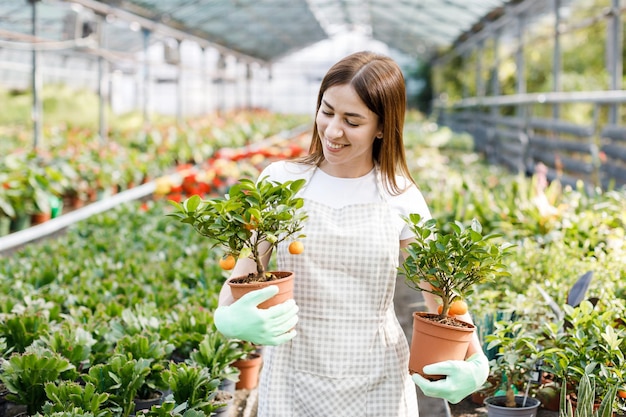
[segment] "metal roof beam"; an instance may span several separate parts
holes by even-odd
[[[210,47],[218,50],[223,53],[235,56],[243,61],[256,62],[267,65],[268,61],[257,58],[223,46],[217,43],[207,40],[207,39],[179,29],[174,28],[163,23],[155,22],[155,21],[127,11],[115,6],[108,5],[98,1],[92,0],[70,0],[73,2],[92,10],[97,13],[104,15],[112,15],[119,19],[130,22],[136,22],[144,29],[170,37],[180,41],[185,40],[190,40],[196,43],[203,48]]]

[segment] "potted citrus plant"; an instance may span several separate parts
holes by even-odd
[[[268,285],[285,286],[271,299],[259,305],[261,309],[284,301],[292,297],[293,285],[293,271],[265,271],[264,261],[273,248],[283,241],[292,240],[290,244],[290,253],[298,253],[302,251],[301,241],[296,240],[305,237],[300,232],[308,215],[302,210],[305,201],[296,195],[306,181],[302,179],[282,183],[271,181],[265,177],[256,182],[249,179],[242,179],[232,186],[224,197],[219,197],[203,200],[197,194],[180,203],[170,201],[176,209],[168,215],[178,218],[182,222],[192,225],[196,231],[222,247],[226,253],[219,263],[225,269],[233,269],[236,258],[249,258],[255,262],[256,272],[246,276],[232,277],[227,281],[236,300],[249,291],[259,289]]]
[[[476,327],[455,317],[467,313],[465,298],[472,293],[476,285],[497,277],[506,277],[510,275],[502,261],[510,244],[497,242],[498,234],[483,234],[480,222],[474,218],[468,226],[458,221],[440,224],[434,219],[425,220],[418,214],[410,214],[406,220],[414,234],[414,240],[405,248],[406,257],[400,268],[408,285],[414,289],[431,293],[441,301],[439,313],[421,312],[413,312],[413,329],[409,367],[410,373],[418,373],[428,379],[439,379],[443,376],[425,374],[421,371],[425,365],[447,360],[463,360]]]

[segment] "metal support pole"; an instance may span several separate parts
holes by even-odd
[[[180,127],[183,122],[183,88],[181,84],[183,79],[182,74],[182,59],[178,59],[178,61],[176,64],[176,117],[177,123]],[[177,40],[176,44],[177,52],[177,56],[181,58],[180,48],[181,50],[181,41]]]
[[[216,71],[219,80],[218,89],[219,93],[217,107],[219,114],[225,110],[225,95],[226,73],[227,64],[226,62],[226,58],[224,54],[220,53],[217,64]]]
[[[622,85],[622,71],[623,67],[622,46],[622,29],[620,0],[612,0],[611,17],[609,21],[607,33],[607,70],[610,75],[610,90],[620,90]],[[616,124],[619,119],[619,106],[615,104],[610,105],[609,119],[609,123]]]
[[[526,80],[524,51],[525,47],[524,43],[525,21],[525,16],[522,12],[517,18],[517,30],[518,46],[516,56],[516,67],[517,83],[516,90],[517,94],[525,94],[527,89]],[[525,111],[526,107],[523,105],[519,105],[517,111],[519,118],[525,118]]]
[[[561,38],[560,33],[561,17],[560,12],[561,4],[561,0],[553,0],[554,12],[554,39],[553,62],[553,92],[559,92],[562,90],[561,77],[562,66],[561,61]],[[552,107],[553,119],[560,119],[560,107],[558,103],[554,103]]]
[[[42,142],[43,108],[41,98],[42,82],[41,71],[38,60],[39,56],[38,48],[33,48],[32,53],[32,106],[31,115],[33,123],[33,130],[34,134],[33,139],[33,148],[37,148]],[[37,36],[37,2],[41,0],[28,0],[31,5],[31,12],[32,34],[34,40]]]
[[[247,109],[252,109],[252,96],[251,87],[253,75],[253,74],[250,62],[245,64],[246,76],[245,82],[246,94],[246,101],[245,105]]]
[[[108,140],[108,123],[106,114],[109,92],[109,84],[108,63],[104,57],[101,54],[98,58],[98,80],[99,116],[99,131],[100,141],[104,143]],[[103,49],[106,47],[106,43],[104,27],[105,20],[103,16],[98,15],[97,28],[99,48]]]
[[[208,89],[208,79],[209,75],[208,70],[208,63],[207,50],[205,47],[201,47],[201,53],[204,63],[202,67],[201,76],[201,92],[202,90],[201,99],[202,101],[200,106],[202,115],[208,114],[208,102],[209,98]]]
[[[150,38],[150,31],[146,29],[142,29],[143,39],[143,53],[144,57],[143,66],[143,101],[142,106],[144,125],[148,125],[150,122],[149,106],[150,100],[149,94],[150,92],[150,66],[148,53]]]
[[[462,83],[462,98],[467,98],[470,96],[469,89],[469,76],[466,75],[461,77]],[[462,67],[466,67],[467,64],[469,60],[469,51],[467,51],[462,54]]]
[[[494,35],[493,43],[494,53],[494,59],[492,73],[491,84],[492,96],[500,96],[501,92],[499,77],[500,57],[500,42],[501,32],[499,29]]]
[[[481,97],[485,95],[485,85],[483,75],[483,69],[484,47],[484,40],[481,40],[478,45],[476,51],[476,96]]]

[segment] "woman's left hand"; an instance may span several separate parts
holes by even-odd
[[[486,357],[483,353],[476,353],[464,361],[456,360],[445,361],[425,366],[423,369],[424,373],[435,375],[444,375],[447,377],[435,381],[431,381],[418,374],[411,375],[413,380],[421,389],[424,394],[430,397],[442,398],[453,404],[456,404],[472,393],[481,388],[486,381],[489,374],[489,363]]]

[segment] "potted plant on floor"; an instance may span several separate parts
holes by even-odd
[[[227,281],[236,301],[248,291],[259,289],[268,285],[286,285],[275,297],[259,305],[263,309],[292,297],[293,285],[293,271],[266,271],[263,262],[272,249],[282,242],[292,240],[289,251],[294,254],[302,251],[301,243],[297,239],[305,237],[300,232],[307,217],[302,208],[305,201],[296,195],[305,183],[303,179],[281,183],[262,178],[257,182],[244,178],[232,186],[225,197],[202,200],[197,194],[180,203],[171,201],[176,210],[168,215],[177,218],[182,222],[192,225],[197,232],[224,248],[226,252],[222,265],[226,270],[234,267],[234,258],[249,258],[256,263],[256,272],[246,276],[232,277]]]
[[[506,277],[511,276],[502,261],[511,245],[505,242],[497,242],[498,234],[483,234],[481,224],[475,219],[468,226],[456,221],[441,225],[435,219],[423,220],[419,214],[411,214],[406,220],[414,234],[414,240],[405,248],[407,256],[399,269],[405,276],[407,284],[413,289],[430,293],[439,298],[441,302],[439,313],[413,312],[413,329],[409,367],[410,373],[418,373],[428,379],[438,379],[442,377],[425,374],[421,371],[425,365],[451,359],[464,360],[473,332],[477,329],[474,325],[457,319],[453,316],[465,314],[467,310],[464,300],[473,290],[475,285],[497,277]]]
[[[617,385],[611,386],[599,406],[596,408],[596,389],[595,378],[591,378],[586,372],[580,379],[576,397],[577,400],[575,409],[571,400],[568,400],[567,381],[563,382],[560,397],[560,417],[611,417],[613,414],[613,409],[618,389]]]
[[[491,374],[500,383],[494,388],[500,388],[489,396],[484,401],[490,417],[505,416],[513,416],[517,415],[526,417],[531,413],[536,413],[536,409],[540,406],[541,401],[533,396],[529,395],[532,382],[539,384],[540,375],[537,371],[541,353],[538,347],[538,336],[531,328],[532,324],[521,320],[496,322],[494,332],[485,338],[489,343],[488,348],[497,348],[496,358],[490,362]],[[521,391],[524,395],[515,395]]]

